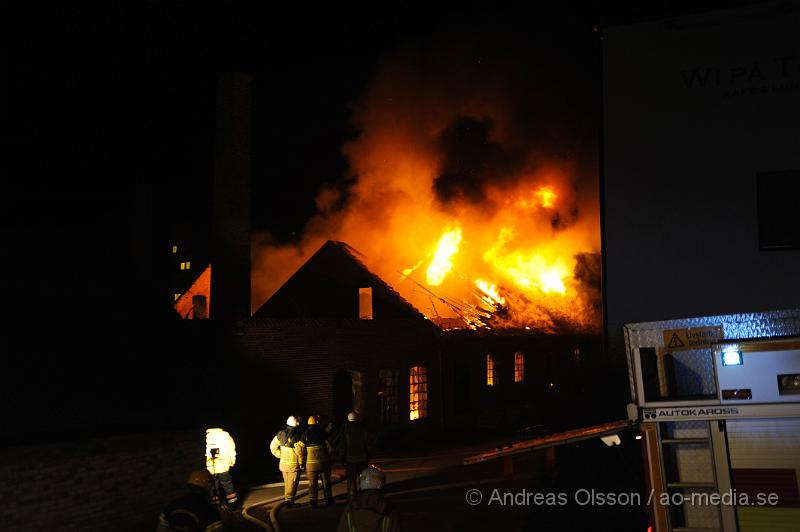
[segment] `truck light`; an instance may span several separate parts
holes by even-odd
[[[779,395],[793,395],[800,394],[800,374],[785,374],[778,375]]]
[[[743,364],[743,360],[741,351],[735,350],[727,350],[722,353],[722,366],[735,366]]]
[[[722,398],[725,400],[748,400],[752,399],[752,390],[749,388],[742,389],[722,389]]]
[[[614,434],[614,435],[605,436],[601,436],[601,439],[605,445],[610,446],[620,445],[621,444],[621,440],[618,435]]]

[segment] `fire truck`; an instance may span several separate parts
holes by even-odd
[[[749,531],[758,532],[800,530],[800,498],[797,485],[800,478],[800,309],[794,310],[712,316],[685,319],[625,324],[624,330],[632,403],[628,406],[630,420],[640,426],[648,492],[648,506],[654,531]]]
[[[656,532],[713,530],[754,532],[800,530],[800,310],[794,310],[800,300],[800,225],[798,219],[800,187],[800,1],[751,3],[732,9],[617,25],[603,29],[603,227],[605,312],[610,355],[625,355],[630,387],[629,419],[640,432],[651,525]]]

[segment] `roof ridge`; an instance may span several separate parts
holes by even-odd
[[[420,311],[409,302],[396,290],[378,275],[372,271],[362,259],[366,259],[366,255],[360,252],[356,249],[345,242],[341,241],[328,240],[326,243],[332,243],[338,246],[345,252],[361,267],[385,289],[391,294],[397,297],[403,305],[407,306],[413,312],[423,318],[428,319]]]

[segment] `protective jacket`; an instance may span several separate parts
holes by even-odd
[[[304,446],[306,455],[305,460],[305,468],[307,472],[330,470],[330,461],[331,447],[328,438],[328,433],[323,429],[316,425],[311,425],[300,440],[300,444]]]
[[[298,445],[301,435],[296,427],[287,427],[276,435],[270,443],[270,451],[275,457],[280,459],[279,466],[279,470],[285,472],[290,472],[299,471],[305,459],[305,448],[302,444]]]
[[[364,427],[360,421],[354,421],[352,422],[347,422],[343,429],[342,443],[344,448],[343,456],[345,463],[363,463],[369,460],[368,454],[366,434]]]
[[[209,500],[207,492],[191,485],[184,496],[169,503],[159,517],[159,523],[157,527],[157,532],[177,531],[198,532],[210,532],[224,530],[219,513]]]
[[[220,428],[211,428],[206,431],[206,468],[213,474],[218,474],[226,472],[235,465],[236,457],[235,443],[229,433]]]
[[[400,525],[392,505],[387,503],[382,492],[378,490],[363,490],[358,493],[352,502],[347,505],[340,519],[337,532],[400,532]]]

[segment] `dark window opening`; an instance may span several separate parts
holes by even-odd
[[[757,173],[757,197],[759,248],[760,250],[800,249],[800,171],[782,171]]]
[[[396,374],[393,370],[387,369],[381,369],[379,372],[379,382],[378,395],[379,421],[381,425],[390,425],[398,422],[398,394]]]

